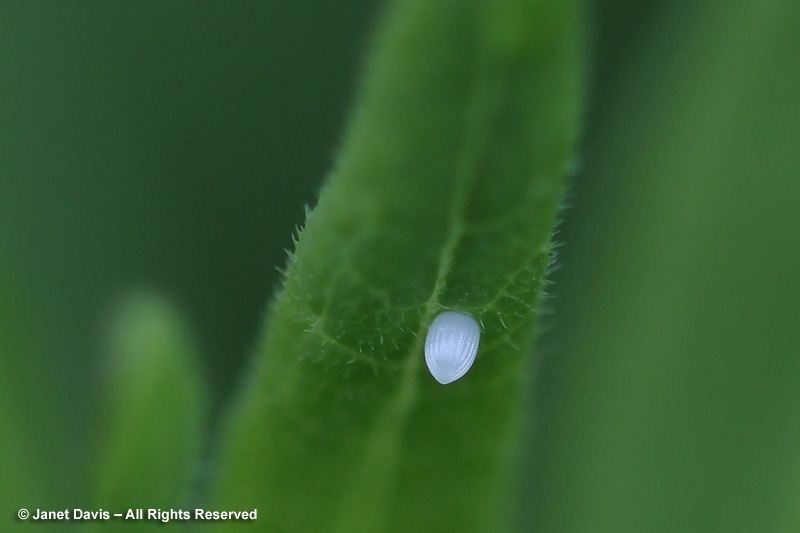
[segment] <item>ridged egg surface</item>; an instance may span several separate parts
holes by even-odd
[[[478,351],[481,331],[479,324],[468,314],[459,312],[447,311],[437,316],[431,324],[426,338],[424,351],[426,364],[432,376],[440,383],[444,385],[449,384],[463,377],[473,365]]]

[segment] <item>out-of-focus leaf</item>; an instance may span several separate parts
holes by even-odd
[[[800,284],[795,280],[800,267],[800,149],[800,32],[800,11],[794,1],[772,0],[758,3],[714,2],[670,4],[639,33],[643,41],[631,48],[613,86],[598,92],[597,125],[593,128],[583,181],[575,196],[574,220],[565,229],[557,314],[559,355],[550,360],[542,380],[550,390],[538,449],[537,490],[529,518],[539,532],[775,531],[797,504],[797,465],[800,449]],[[800,531],[797,521],[787,530]]]
[[[92,498],[93,510],[101,508],[110,512],[123,513],[129,509],[185,509],[191,504],[206,435],[206,387],[199,370],[197,349],[184,319],[174,308],[159,297],[148,293],[135,293],[125,301],[113,327],[105,393],[103,400],[105,415],[97,449],[96,476]],[[138,521],[125,524],[126,528],[148,529],[163,526],[157,522]],[[104,521],[93,521],[92,527],[105,530],[110,526]]]

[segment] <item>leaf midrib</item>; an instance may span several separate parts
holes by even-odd
[[[435,282],[428,300],[422,304],[425,309],[413,342],[400,369],[401,379],[394,395],[388,400],[372,430],[365,435],[366,444],[360,462],[343,496],[339,516],[333,531],[350,532],[357,530],[372,531],[385,531],[389,499],[397,473],[397,463],[401,453],[402,438],[419,395],[419,370],[423,360],[422,354],[424,341],[428,326],[439,311],[446,307],[439,300],[446,288],[456,251],[463,241],[467,228],[466,211],[479,174],[480,163],[486,155],[491,141],[490,126],[499,106],[503,85],[501,75],[488,76],[478,68],[465,120],[467,127],[462,149],[456,163],[453,198],[449,211],[447,236],[442,246]]]

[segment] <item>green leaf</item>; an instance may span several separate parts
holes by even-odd
[[[167,303],[157,296],[145,293],[137,293],[130,296],[124,303],[113,327],[104,406],[107,412],[97,451],[97,472],[92,499],[94,510],[101,508],[110,512],[122,513],[131,508],[177,509],[190,503],[191,490],[198,477],[198,470],[206,429],[206,407],[205,386],[198,367],[197,350],[183,318]],[[136,522],[131,525],[141,529],[162,526],[161,522]],[[105,521],[95,521],[93,527],[100,529],[109,527]]]
[[[800,531],[800,331],[798,327],[800,204],[800,91],[800,11],[793,0],[772,0],[756,3],[715,0],[707,2],[668,2],[646,19],[626,48],[637,51],[619,62],[587,141],[587,159],[594,161],[576,196],[580,199],[565,232],[564,276],[559,278],[558,342],[564,357],[553,357],[543,368],[543,382],[552,384],[548,422],[541,425],[530,517],[545,532],[733,532]]]
[[[506,520],[507,492],[522,411],[521,392],[528,373],[533,332],[544,273],[550,259],[551,235],[576,137],[580,96],[580,26],[576,2],[528,1],[483,2],[412,0],[393,3],[381,25],[344,146],[317,208],[310,213],[285,274],[284,285],[272,307],[266,334],[224,436],[213,508],[258,509],[258,524],[265,531],[468,531],[495,530]],[[482,324],[483,336],[475,367],[461,380],[444,388],[433,380],[424,364],[422,347],[429,323],[445,308],[469,313]]]

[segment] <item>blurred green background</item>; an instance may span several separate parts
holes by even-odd
[[[202,363],[219,401],[230,391],[257,334],[293,232],[304,219],[303,205],[314,202],[317,190],[333,158],[355,85],[370,25],[380,7],[373,2],[348,2],[346,7],[323,2],[77,2],[40,1],[0,3],[0,276],[8,277],[1,298],[14,308],[23,304],[37,344],[24,359],[2,362],[38,410],[24,415],[44,449],[41,456],[57,487],[58,506],[87,505],[82,494],[97,406],[98,364],[104,357],[104,332],[121,296],[141,287],[162,291],[188,313],[205,356]]]
[[[662,1],[596,0],[586,10],[592,32],[585,140],[557,240],[563,244],[543,326],[519,505],[522,531],[800,531],[800,285],[793,277],[800,269],[800,175],[800,12],[791,1],[678,3]],[[10,431],[33,458],[32,472],[44,472],[35,506],[86,507],[86,473],[91,462],[105,330],[119,298],[132,288],[152,286],[183,307],[195,329],[217,406],[229,395],[255,338],[294,230],[331,164],[353,95],[365,46],[380,2],[352,2],[1,2],[0,9],[0,383]],[[4,522],[17,509],[1,509]]]

